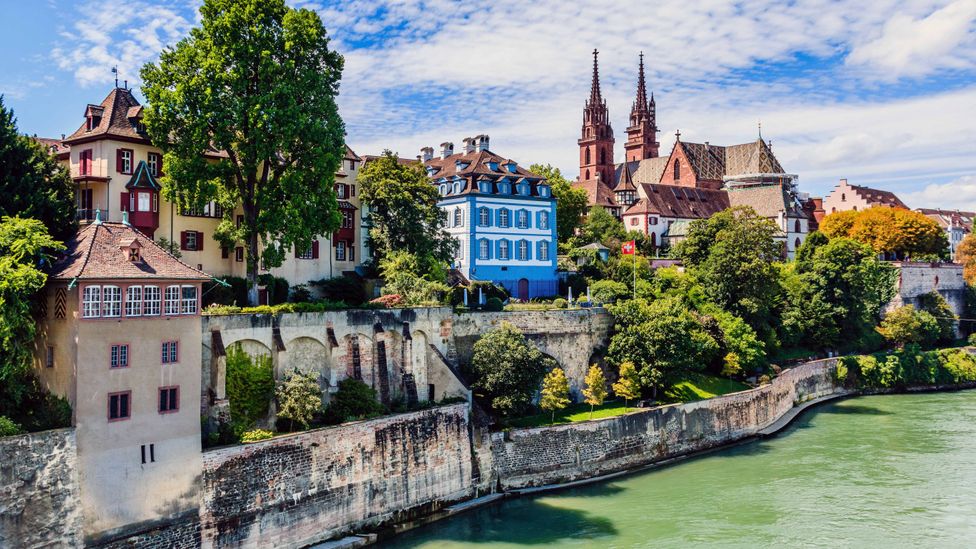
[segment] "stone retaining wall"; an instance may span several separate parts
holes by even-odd
[[[504,489],[512,489],[573,481],[626,470],[670,458],[708,449],[754,435],[773,423],[797,404],[841,391],[832,378],[837,359],[828,359],[805,364],[786,371],[770,384],[759,388],[702,401],[651,409],[611,418],[551,427],[518,430],[490,435],[494,470]]]
[[[82,515],[76,466],[77,458],[74,429],[57,429],[43,432],[0,438],[0,548],[77,547],[82,545]]]

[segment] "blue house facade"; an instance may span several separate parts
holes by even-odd
[[[433,184],[437,186],[441,197],[438,203],[447,216],[447,230],[460,244],[455,267],[471,281],[489,281],[504,287],[513,297],[524,300],[539,297],[550,297],[558,294],[556,246],[556,202],[547,183],[543,178],[488,150],[488,136],[465,138],[463,148],[456,154],[452,143],[442,143],[439,157],[433,156],[433,148],[422,149],[422,159]]]

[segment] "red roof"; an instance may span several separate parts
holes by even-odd
[[[128,89],[122,88],[114,88],[103,101],[100,105],[89,105],[86,109],[86,116],[92,112],[100,115],[100,123],[90,131],[87,128],[87,120],[72,134],[63,141],[69,143],[88,140],[94,137],[115,137],[130,140],[148,141],[147,137],[137,130],[136,122],[141,116],[141,109],[139,103]]]
[[[163,249],[151,239],[129,225],[112,222],[95,222],[81,228],[67,244],[66,252],[53,266],[50,273],[51,278],[65,280],[76,278],[83,279],[145,279],[210,280],[211,276],[187,265]],[[136,241],[141,245],[139,261],[130,261],[127,248]]]
[[[717,190],[689,187],[658,184],[642,184],[643,193],[647,197],[640,199],[624,212],[624,216],[653,213],[665,217],[689,219],[697,219],[706,218],[729,207],[729,194],[724,190]]]

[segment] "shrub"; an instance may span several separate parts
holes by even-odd
[[[308,303],[313,301],[311,293],[307,285],[305,284],[299,284],[292,287],[289,301],[292,303]]]
[[[284,313],[323,312],[346,309],[347,305],[343,302],[335,302],[324,300],[307,303],[284,303],[277,305],[263,305],[252,307],[229,306],[213,304],[205,309],[203,313],[209,315],[250,314],[269,314],[276,315]]]
[[[253,429],[242,433],[240,439],[242,443],[255,442],[272,438],[275,434],[271,431],[260,429]]]
[[[970,346],[976,346],[976,333],[972,333],[967,337],[967,341]]]
[[[23,432],[21,426],[5,416],[0,416],[0,437],[17,435]]]
[[[274,393],[274,379],[272,359],[267,355],[251,357],[238,344],[227,349],[226,364],[226,391],[230,406],[231,418],[236,432],[240,433],[251,429],[257,421],[268,413],[269,405]]]
[[[389,308],[399,306],[403,304],[403,297],[398,294],[388,294],[374,299],[369,302],[371,304],[378,305]]]
[[[521,331],[510,323],[502,322],[500,327],[484,334],[473,346],[473,353],[470,365],[473,379],[473,387],[490,402],[492,408],[504,417],[514,417],[527,410],[544,374],[557,366],[554,359],[545,355],[526,340]]]
[[[336,424],[351,420],[373,417],[382,414],[385,410],[382,404],[377,401],[376,391],[361,381],[352,378],[348,378],[338,382],[338,391],[331,397],[331,401],[325,412],[325,420],[331,424]]]
[[[292,371],[284,381],[276,390],[278,405],[278,410],[277,414],[279,418],[289,420],[289,426],[293,431],[295,422],[304,429],[308,428],[314,415],[321,409],[322,404],[321,391],[315,377],[310,374],[303,374],[297,371]]]
[[[267,301],[268,305],[274,305],[288,302],[289,290],[289,284],[287,280],[283,278],[276,277],[267,273],[258,276],[258,284],[265,287],[267,294]]]
[[[353,306],[361,305],[367,301],[366,291],[363,283],[360,279],[349,277],[337,277],[310,282],[311,284],[319,289],[324,299],[334,301],[343,301]]]
[[[846,383],[849,371],[847,366],[843,360],[838,360],[834,373],[833,377],[835,381],[840,384]]]
[[[557,298],[552,303],[555,308],[560,309],[564,309],[568,308],[568,304],[569,305],[567,300],[562,298]]]
[[[498,297],[492,297],[488,299],[484,308],[486,311],[493,312],[499,312],[504,310],[504,304]]]
[[[592,285],[591,290],[591,296],[596,302],[607,303],[614,303],[629,296],[630,292],[626,284],[612,280],[601,280]]]

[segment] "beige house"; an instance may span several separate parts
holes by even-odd
[[[872,207],[886,207],[908,209],[906,205],[892,192],[849,184],[847,179],[840,179],[840,183],[823,199],[822,206],[827,215],[835,212],[852,210],[856,211],[868,209]]]
[[[67,398],[72,407],[78,447],[78,462],[86,536],[97,536],[127,524],[168,517],[193,509],[197,505],[195,477],[200,469],[201,320],[200,315],[201,284],[211,277],[171,256],[147,236],[125,222],[104,222],[96,218],[67,243],[67,253],[53,265],[42,303],[35,349],[35,371],[46,390]]]
[[[243,245],[224,247],[213,236],[225,213],[219,205],[211,203],[200,208],[182,209],[165,199],[160,193],[163,174],[162,151],[149,141],[142,124],[143,108],[127,88],[114,88],[101,103],[86,105],[82,126],[59,143],[58,157],[67,163],[76,186],[77,214],[81,223],[90,223],[97,217],[103,221],[120,221],[124,212],[128,212],[130,223],[145,235],[157,241],[165,239],[179,246],[183,261],[199,270],[219,276],[242,276],[246,274],[245,251]],[[355,182],[362,160],[348,147],[335,183],[343,223],[335,233],[318,238],[309,250],[295,250],[280,267],[263,271],[287,279],[292,285],[341,275],[355,270],[363,258],[361,231],[361,207]],[[240,209],[232,214],[231,220],[243,219]],[[223,153],[213,152],[211,156],[218,159]]]

